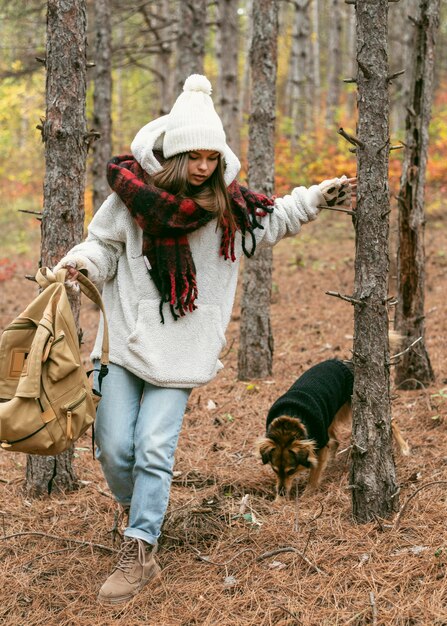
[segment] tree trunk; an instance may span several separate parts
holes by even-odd
[[[414,30],[407,15],[415,16],[417,6],[417,0],[407,0],[403,6],[399,4],[390,5],[389,33],[390,51],[390,57],[392,61],[390,65],[390,74],[404,70],[406,72],[393,80],[391,92],[390,113],[391,137],[405,130],[406,108],[410,99],[410,94],[412,71],[412,60],[414,44]]]
[[[317,126],[320,109],[321,74],[320,69],[319,17],[319,0],[311,0],[311,20],[312,24],[311,47],[312,52],[311,61],[312,62],[311,66],[312,70],[311,72],[312,80],[311,85],[312,89],[311,93],[311,97],[313,117],[313,127]]]
[[[345,30],[345,52],[343,62],[343,78],[355,78],[357,73],[356,54],[356,18],[354,5],[345,5],[344,8]],[[347,118],[356,119],[357,117],[357,106],[355,93],[349,90],[348,95],[345,114],[346,114]]]
[[[112,130],[111,109],[112,87],[111,62],[111,31],[110,8],[107,0],[95,0],[94,6],[95,12],[96,45],[95,64],[94,99],[93,130],[100,132],[100,138],[93,143],[93,161],[92,166],[93,188],[93,210],[96,211],[110,193],[111,191],[107,181],[106,166],[112,155],[112,139],[111,134]]]
[[[243,67],[242,82],[241,80],[240,90],[239,107],[240,111],[239,124],[240,128],[244,121],[244,114],[248,112],[249,108],[249,96],[251,89],[251,80],[249,56],[253,32],[253,0],[246,0],[245,17],[245,27],[242,32],[243,38],[243,47],[242,58],[244,63]]]
[[[155,64],[153,64],[151,70],[155,75],[159,84],[159,116],[167,114],[172,106],[173,102],[174,73],[171,68],[172,50],[172,41],[176,39],[177,26],[172,18],[172,0],[162,0],[157,3],[144,3],[139,7],[148,30],[153,36],[156,45],[158,49],[155,55]]]
[[[351,483],[353,516],[361,524],[377,517],[387,518],[398,508],[398,501],[395,468],[392,449],[387,301],[389,264],[388,249],[389,223],[388,155],[389,139],[388,119],[389,115],[387,35],[388,0],[357,0],[357,71],[359,113],[358,138],[361,143],[357,148],[358,162],[358,193],[356,231],[354,342],[354,379]]]
[[[219,0],[217,5],[218,11],[218,39],[217,54],[219,66],[217,107],[226,133],[227,142],[236,154],[240,154],[238,74],[238,0]]]
[[[309,0],[294,0],[292,7],[293,13],[292,40],[289,65],[289,88],[290,116],[292,120],[292,147],[295,148],[297,141],[301,135],[310,125],[309,123],[310,113],[312,109],[308,104],[307,94],[309,87],[309,77],[307,71],[309,67],[311,26],[309,16]]]
[[[342,30],[341,9],[341,0],[330,0],[329,17],[329,22],[328,26],[329,30],[328,53],[327,100],[326,98],[326,124],[328,127],[336,124],[336,111],[340,101],[342,64],[341,49],[341,34]]]
[[[248,159],[249,163],[248,180],[249,187],[267,195],[272,195],[274,186],[274,145],[277,61],[278,11],[278,0],[258,0],[253,15],[253,34],[250,55],[252,86],[249,127],[249,142]],[[268,376],[272,373],[273,343],[270,318],[272,256],[271,248],[266,248],[258,252],[255,258],[245,259],[241,311],[240,346],[238,356],[238,377],[243,380]]]
[[[46,170],[44,184],[44,207],[42,221],[41,266],[53,267],[70,248],[81,241],[83,237],[85,176],[87,151],[85,106],[86,92],[86,11],[84,0],[49,0],[47,13],[46,86],[46,116],[42,131],[45,148]],[[69,450],[56,457],[40,457],[28,455],[27,459],[26,488],[29,494],[35,496],[46,495],[56,486],[64,490],[74,490],[78,484],[71,463],[73,451]],[[79,318],[79,297],[72,301],[75,319]]]
[[[206,14],[207,0],[190,0],[187,2],[179,2],[179,22],[177,46],[176,80],[177,94],[181,92],[183,87],[184,82],[188,76],[194,73],[203,74],[203,69],[205,50]]]
[[[408,346],[421,336],[422,340],[412,349],[404,354],[396,367],[396,383],[400,388],[411,389],[426,385],[434,380],[434,375],[425,344],[425,248],[424,241],[425,223],[424,200],[429,133],[428,134],[433,94],[433,78],[436,37],[439,25],[439,16],[440,4],[439,0],[421,0],[414,39],[414,55],[411,94],[406,121],[405,155],[398,199],[399,212],[398,223],[398,303],[396,311],[396,325],[398,330],[406,338]]]

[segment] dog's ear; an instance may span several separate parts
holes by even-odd
[[[257,443],[257,449],[261,457],[263,464],[268,464],[271,460],[271,452],[275,449],[276,445],[272,439],[266,437],[261,439]]]
[[[296,465],[300,465],[309,468],[316,467],[317,463],[317,458],[315,452],[315,444],[313,440],[304,440],[296,439],[293,443],[289,450],[293,457],[295,461]]]

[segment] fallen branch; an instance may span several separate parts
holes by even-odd
[[[432,481],[434,482],[427,483],[416,490],[407,500],[402,507],[400,511],[395,520],[394,527],[396,529],[399,527],[401,519],[410,501],[421,491],[427,488],[438,485],[447,485],[447,481]]]
[[[328,574],[313,563],[302,553],[291,545],[287,547],[279,548],[264,553],[255,557],[255,562],[260,562],[275,555],[288,552],[292,552],[296,554],[310,567],[316,572],[323,575],[327,575]],[[217,562],[212,560],[208,557],[200,554],[199,550],[191,546],[191,549],[197,554],[197,558],[209,564],[222,567],[228,565],[238,557],[246,552],[250,552],[254,555],[256,555],[255,551],[250,548],[244,549],[238,552],[228,560],[223,562]]]
[[[18,537],[31,536],[43,537],[60,541],[64,541],[73,543],[89,547],[101,549],[113,553],[117,552],[117,550],[108,547],[104,545],[86,541],[76,539],[57,536],[48,534],[41,532],[20,532],[22,533],[17,533],[0,537],[0,540],[6,540]]]
[[[322,575],[327,575],[327,572],[322,570],[308,559],[305,555],[295,548],[291,546],[280,548],[262,554],[256,558],[256,562],[259,562],[268,558],[275,555],[288,552],[292,552],[296,554],[312,569],[316,572]]]

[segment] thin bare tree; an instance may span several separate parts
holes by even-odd
[[[252,86],[249,127],[249,142],[248,159],[249,163],[248,186],[271,197],[274,186],[274,145],[276,90],[278,21],[278,0],[258,0],[253,15],[253,34],[250,55]],[[241,306],[240,346],[238,356],[238,377],[243,380],[264,377],[272,373],[273,339],[271,328],[270,315],[272,261],[272,252],[270,248],[265,248],[253,258],[245,259],[243,279],[243,292]]]
[[[236,154],[240,154],[240,133],[239,122],[240,118],[239,107],[238,76],[238,0],[218,0],[217,7],[218,12],[217,47],[217,54],[219,69],[217,90],[218,94],[217,107],[220,114],[227,138],[227,142]]]
[[[407,110],[406,125],[405,154],[398,198],[399,215],[398,220],[398,302],[396,310],[396,327],[410,345],[420,337],[422,338],[414,348],[403,354],[396,368],[395,381],[400,388],[411,389],[428,384],[434,380],[434,374],[425,343],[425,224],[426,220],[424,206],[425,184],[429,138],[429,126],[432,105],[436,39],[439,25],[440,0],[421,0],[417,17],[414,21],[414,34],[413,41],[414,49],[411,96]]]
[[[189,75],[194,73],[203,74],[203,69],[205,50],[206,18],[207,12],[207,0],[190,0],[183,2],[179,2],[178,31],[177,38],[176,71],[176,93],[181,92],[185,80]]]
[[[42,124],[42,137],[45,144],[45,154],[46,170],[44,184],[44,206],[42,220],[41,266],[53,267],[68,250],[83,239],[85,174],[88,143],[85,108],[86,94],[86,13],[85,0],[48,0],[47,19],[46,74],[46,114]],[[72,465],[73,450],[71,449],[55,457],[27,456],[26,489],[31,496],[47,495],[55,486],[64,490],[76,489],[77,481]],[[72,304],[76,320],[79,315],[79,298],[72,298]]]
[[[151,64],[151,72],[155,75],[159,85],[159,114],[164,115],[168,113],[172,105],[173,100],[174,76],[172,59],[177,30],[177,21],[171,16],[175,15],[173,1],[171,0],[161,0],[160,2],[154,3],[143,3],[139,9],[141,13],[148,32],[152,36],[154,51],[154,55],[155,62]]]
[[[390,94],[390,119],[391,133],[393,137],[398,133],[405,131],[406,109],[410,96],[414,42],[414,30],[409,20],[409,15],[413,16],[417,13],[418,0],[407,0],[404,4],[395,4],[390,7],[389,32],[390,58],[390,72],[398,74],[393,81],[393,88]]]
[[[310,86],[311,82],[309,70],[310,66],[311,50],[310,44],[311,28],[309,9],[310,0],[292,0],[292,39],[289,62],[288,81],[289,85],[288,89],[289,115],[292,120],[292,146],[295,147],[297,141],[300,136],[310,125],[312,106],[310,99]]]
[[[372,520],[376,516],[386,518],[398,508],[398,493],[392,447],[387,299],[389,266],[388,249],[389,241],[389,192],[388,185],[389,119],[387,22],[388,0],[356,0],[357,27],[358,138],[351,139],[356,146],[358,163],[358,195],[356,229],[355,286],[352,301],[354,305],[354,346],[353,350],[354,372],[351,490],[353,515],[356,521],[362,523]]]
[[[336,121],[335,117],[337,108],[339,106],[341,89],[342,57],[342,49],[341,45],[342,33],[342,25],[341,0],[330,0],[329,5],[329,14],[328,27],[329,31],[328,44],[327,71],[326,121],[326,126],[332,126]]]
[[[311,12],[311,21],[312,27],[311,42],[311,65],[312,69],[311,73],[312,79],[311,83],[312,91],[312,100],[313,124],[316,125],[320,108],[321,77],[320,60],[320,21],[319,0],[311,0],[310,6]]]
[[[93,143],[92,177],[93,181],[93,209],[95,212],[110,193],[106,175],[106,165],[112,154],[112,118],[111,114],[112,98],[112,82],[111,43],[112,36],[111,29],[110,8],[108,0],[95,0],[94,4],[96,41],[95,42],[95,59],[93,129],[99,133],[99,139]]]

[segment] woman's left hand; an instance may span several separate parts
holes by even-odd
[[[357,178],[348,178],[345,176],[324,181],[319,186],[321,192],[328,207],[341,206],[348,209],[355,207],[356,201]]]

